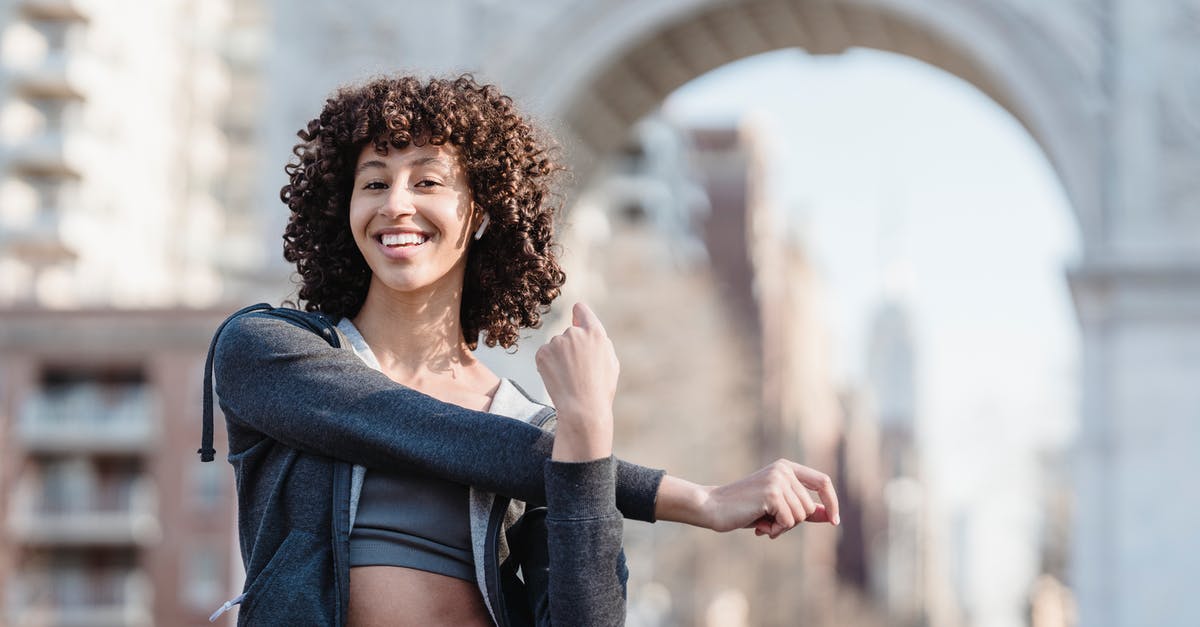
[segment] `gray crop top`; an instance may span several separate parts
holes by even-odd
[[[475,582],[476,578],[470,523],[470,490],[467,486],[416,472],[390,472],[356,466],[355,473],[361,480],[361,492],[352,495],[349,567],[382,565],[413,568]],[[348,319],[342,319],[338,326],[346,335],[358,356],[369,366],[377,370],[381,368],[362,336]],[[521,394],[507,379],[503,379],[488,411],[508,416],[516,407],[514,399],[521,398]]]
[[[470,535],[467,486],[416,473],[392,473],[373,469],[366,472],[350,542],[350,567],[381,565],[409,567],[475,582],[475,574]]]

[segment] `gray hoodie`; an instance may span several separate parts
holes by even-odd
[[[653,521],[654,501],[663,473],[610,458],[575,465],[550,461],[552,410],[540,410],[529,417],[533,424],[446,404],[397,384],[365,364],[349,347],[354,343],[324,315],[260,305],[236,313],[216,332],[206,370],[206,381],[213,371],[229,435],[229,457],[237,483],[239,539],[247,577],[243,594],[225,606],[240,602],[239,625],[344,625],[349,585],[348,551],[355,465],[391,469],[414,469],[472,486],[473,530],[482,593],[498,625],[620,625],[624,619],[625,563],[620,547],[620,515]],[[211,387],[206,384],[202,459],[212,459]],[[525,502],[512,508],[511,497]],[[490,499],[485,525],[482,511]]]

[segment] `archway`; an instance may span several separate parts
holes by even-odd
[[[1058,48],[1049,35],[1033,27],[1020,38],[1013,37],[1011,22],[988,21],[985,9],[952,9],[950,17],[923,14],[877,3],[756,1],[703,7],[671,17],[652,30],[614,44],[611,55],[575,76],[574,86],[553,105],[578,140],[572,147],[579,177],[586,180],[600,157],[620,149],[632,126],[682,84],[724,64],[770,50],[798,47],[817,54],[836,54],[853,47],[875,48],[915,58],[948,72],[975,86],[1016,118],[1046,153],[1067,193],[1086,245],[1101,232],[1099,186],[1095,183],[1100,166],[1096,145],[1094,91],[1085,71],[1072,74],[1079,82],[1064,89],[1058,78],[1061,68],[1049,68],[1032,58]],[[1050,58],[1077,60],[1057,50]],[[962,26],[973,18],[978,21],[973,27]],[[560,77],[557,83],[572,82]]]
[[[814,54],[837,54],[851,47],[873,48],[916,58],[948,72],[977,87],[1020,121],[1044,150],[1060,177],[1087,244],[1102,238],[1101,157],[1100,27],[1092,8],[1054,9],[1044,21],[1003,3],[921,3],[908,1],[752,0],[719,3],[709,0],[628,7],[617,16],[591,16],[600,21],[583,33],[567,28],[556,29],[567,48],[586,49],[588,54],[542,55],[531,62],[517,84],[545,86],[541,101],[553,119],[563,119],[578,141],[572,148],[579,177],[586,180],[596,157],[617,148],[633,125],[680,85],[724,64],[774,49],[800,48]],[[1084,12],[1079,17],[1063,13],[1071,9]]]

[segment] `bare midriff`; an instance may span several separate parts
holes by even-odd
[[[440,626],[489,627],[493,625],[478,588],[474,582],[415,569],[392,566],[363,566],[350,569],[350,598],[348,627],[436,627]]]

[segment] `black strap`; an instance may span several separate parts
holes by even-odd
[[[226,318],[215,332],[206,357],[203,388],[203,416],[201,448],[196,451],[200,454],[202,462],[212,462],[216,456],[213,446],[213,393],[212,376],[215,347],[221,333],[229,322],[242,315],[254,312],[263,312],[290,321],[301,327],[306,328],[323,337],[333,348],[340,348],[341,344],[332,322],[324,314],[307,314],[298,310],[289,308],[276,308],[266,303],[260,303],[243,308]]]

